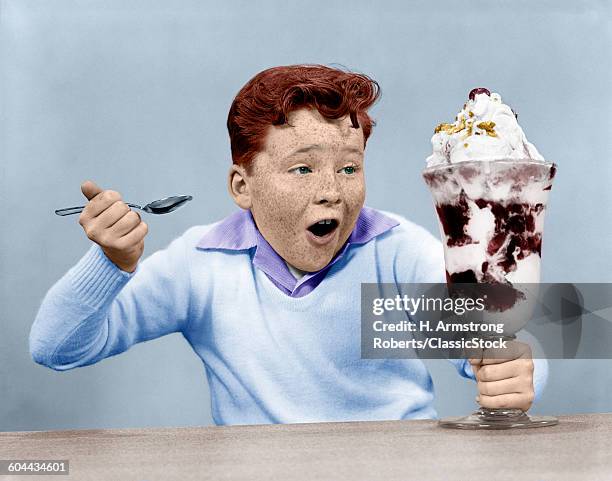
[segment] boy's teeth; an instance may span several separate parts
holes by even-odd
[[[326,219],[328,220],[323,220],[318,222],[318,224],[322,224],[320,225],[327,224],[331,224],[331,219]]]

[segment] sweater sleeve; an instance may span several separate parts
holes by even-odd
[[[189,303],[190,279],[186,257],[186,249],[184,237],[178,237],[165,249],[155,253],[140,263],[134,273],[129,274],[121,270],[107,258],[100,247],[94,244],[80,261],[63,276],[46,294],[30,331],[30,352],[35,362],[60,371],[93,364],[105,358],[124,352],[134,344],[182,330],[189,317]]]

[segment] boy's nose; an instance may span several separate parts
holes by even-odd
[[[318,187],[315,200],[315,203],[320,204],[335,204],[340,201],[341,195],[337,180],[336,181],[335,175],[327,175],[323,178],[321,178],[320,184]]]

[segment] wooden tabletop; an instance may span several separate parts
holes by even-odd
[[[12,479],[17,481],[50,479],[87,481],[114,480],[148,481],[191,480],[377,480],[555,480],[612,480],[612,414],[559,416],[559,426],[507,431],[460,431],[440,428],[435,421],[400,421],[329,423],[180,428],[85,430],[0,433],[0,459],[69,459],[70,476],[0,476],[1,480]]]

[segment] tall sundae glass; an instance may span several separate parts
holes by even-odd
[[[540,277],[541,250],[544,216],[556,168],[553,163],[545,161],[533,145],[528,142],[517,121],[517,115],[501,101],[501,97],[483,88],[471,90],[468,100],[452,124],[439,124],[432,139],[433,152],[422,175],[432,194],[439,222],[444,251],[447,283],[450,291],[455,286],[470,284],[482,288],[490,286],[498,288],[487,304],[488,315],[503,323],[503,334],[496,336],[509,341],[530,319]],[[464,429],[502,429],[546,426],[556,424],[556,418],[544,416],[529,416],[520,409],[491,409],[483,407],[468,417],[440,420],[441,426]]]

